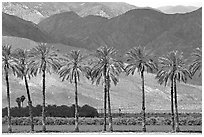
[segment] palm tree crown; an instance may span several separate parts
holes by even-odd
[[[11,45],[3,45],[2,50],[2,66],[5,71],[5,68],[8,73],[10,72],[10,71],[14,73],[15,76],[16,73],[16,69],[17,71],[15,59],[12,52],[11,51],[11,47],[12,49]]]
[[[200,77],[202,73],[202,52],[201,48],[196,48],[192,54],[191,53],[193,60],[190,66],[190,70],[193,76],[197,71],[200,71],[199,74]]]
[[[92,80],[94,84],[94,82],[98,85],[103,78],[107,76],[108,77],[109,77],[110,82],[112,81],[115,85],[117,84],[119,80],[118,79],[119,74],[123,71],[123,64],[122,62],[118,60],[113,58],[115,56],[116,52],[114,48],[109,48],[105,46],[105,47],[98,48],[95,55],[96,59],[94,62],[94,65],[92,69]]]
[[[46,43],[38,43],[40,44],[36,47],[32,49],[31,50],[29,56],[31,60],[30,65],[31,63],[31,74],[37,75],[38,71],[40,74],[45,68],[45,72],[51,73],[51,70],[57,71],[59,69],[60,65],[59,60],[56,53],[50,49],[52,48],[50,47],[48,47]]]
[[[157,69],[157,65],[153,60],[152,58],[153,54],[150,50],[146,50],[145,47],[143,48],[140,46],[134,48],[126,54],[127,56],[127,60],[128,64],[125,69],[128,75],[131,73],[133,76],[137,68],[138,73],[139,71],[140,73],[145,71],[149,72],[153,72],[155,68],[156,69]]]
[[[24,76],[28,76],[29,80],[31,75],[29,69],[29,67],[30,63],[29,65],[29,54],[28,50],[24,49],[16,49],[14,52],[15,61],[17,65],[16,66],[17,70],[16,73],[18,78],[19,76],[22,80],[24,77]]]
[[[178,51],[172,51],[168,53],[167,56],[163,57],[160,57],[159,60],[160,65],[160,69],[157,74],[156,78],[158,79],[159,84],[161,84],[165,83],[165,85],[167,84],[168,80],[175,79],[179,81],[179,82],[182,81],[185,83],[187,82],[187,78],[190,77],[191,79],[191,77],[190,73],[185,64],[186,60],[184,60],[182,51],[180,54]]]
[[[61,79],[62,77],[62,81],[66,80],[70,80],[70,84],[71,83],[74,81],[74,77],[76,74],[77,80],[78,81],[80,81],[80,73],[81,73],[87,77],[88,77],[88,73],[90,69],[85,63],[86,56],[82,56],[80,53],[80,51],[71,51],[71,53],[69,54],[64,55],[63,59],[62,57],[61,60],[61,67],[58,73],[59,73],[60,77]]]

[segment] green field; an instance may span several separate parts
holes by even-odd
[[[113,125],[114,132],[142,132],[142,126],[136,125]],[[61,133],[65,132],[65,133],[69,132],[73,132],[74,128],[74,125],[47,125],[47,132],[61,132]],[[104,125],[80,125],[79,128],[80,128],[80,132],[102,132],[103,126]],[[171,132],[171,126],[166,126],[168,125],[163,126],[157,125],[151,126],[153,125],[149,125],[148,127],[147,125],[147,132],[162,132],[166,133]],[[188,133],[201,133],[202,131],[202,126],[180,126],[180,128],[181,132]],[[29,132],[30,128],[30,126],[12,126],[13,132],[16,133],[24,133]],[[35,128],[35,132],[41,132],[42,126],[38,125],[36,125]],[[7,132],[7,125],[2,125],[2,132],[5,133]],[[108,126],[107,127],[108,129]]]

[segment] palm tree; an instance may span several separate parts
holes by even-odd
[[[20,99],[21,99],[22,105],[23,108],[23,103],[25,99],[25,96],[23,94]]]
[[[22,78],[20,79],[24,79],[26,89],[28,98],[29,112],[30,118],[31,132],[34,131],[33,116],[33,114],[32,107],[33,109],[32,102],[29,89],[28,80],[27,81],[28,77],[30,79],[31,74],[30,73],[29,62],[30,64],[29,58],[29,54],[28,50],[18,49],[16,49],[14,53],[15,58],[16,58],[17,65],[16,69],[17,67],[17,77]],[[23,105],[23,103],[25,99],[25,97],[23,94],[20,98],[22,103],[22,107]]]
[[[60,76],[61,79],[62,77],[62,81],[67,80],[69,80],[70,83],[73,83],[74,81],[75,91],[75,127],[74,131],[77,132],[79,132],[78,121],[79,114],[78,111],[78,83],[80,80],[80,74],[83,74],[85,76],[89,76],[87,75],[90,69],[89,68],[84,62],[86,57],[81,55],[80,52],[81,51],[71,51],[71,53],[69,54],[64,55],[64,58],[62,58],[62,62],[60,70],[58,72]]]
[[[142,125],[143,127],[143,132],[146,132],[146,128],[145,111],[145,96],[144,85],[145,87],[144,78],[144,73],[145,71],[150,72],[152,72],[157,69],[157,65],[156,64],[153,60],[153,56],[152,52],[145,49],[145,46],[143,49],[141,46],[137,46],[139,47],[136,47],[131,50],[126,54],[127,58],[127,62],[128,64],[125,69],[128,76],[131,73],[133,76],[137,68],[137,70],[141,76],[142,84],[142,109],[143,121]]]
[[[5,77],[7,89],[7,95],[8,109],[7,107],[8,115],[8,132],[12,132],[11,122],[10,107],[10,94],[9,79],[9,72],[12,71],[15,75],[15,69],[16,71],[15,64],[12,51],[11,50],[11,45],[3,45],[2,50],[2,65]]]
[[[16,99],[16,101],[19,109],[20,107],[21,109],[21,100],[18,96]]]
[[[191,75],[189,71],[186,67],[184,57],[183,59],[183,54],[182,52],[180,53],[177,51],[170,51],[166,56],[162,57],[159,58],[160,68],[160,69],[157,74],[156,78],[158,79],[159,84],[161,84],[165,83],[165,87],[166,86],[169,79],[171,82],[171,100],[172,118],[172,128],[174,132],[177,131],[175,132],[179,131],[179,119],[178,115],[177,98],[176,81],[182,81],[185,83],[187,82],[187,78],[190,77],[191,79]],[[176,116],[175,121],[176,119],[176,128],[174,125],[174,118],[173,95],[174,93],[174,99]]]
[[[30,64],[30,72],[31,74],[36,76],[38,73],[42,73],[42,80],[43,78],[42,85],[43,100],[42,109],[42,129],[44,133],[46,130],[45,122],[46,118],[45,113],[45,84],[46,72],[51,74],[51,70],[57,71],[59,68],[60,67],[59,60],[56,53],[50,49],[52,48],[48,46],[47,47],[47,43],[39,43],[38,46],[32,49],[31,50],[29,56],[31,61]]]
[[[201,76],[202,72],[202,52],[201,48],[196,48],[192,54],[191,55],[193,59],[192,64],[191,62],[189,69],[190,67],[190,71],[192,74],[193,76],[198,70],[199,72],[199,76]]]
[[[104,129],[102,130],[106,131],[106,100],[108,96],[108,103],[109,121],[109,131],[113,131],[112,124],[111,108],[110,101],[110,84],[112,81],[115,85],[119,82],[118,77],[123,68],[123,66],[122,62],[115,59],[113,57],[116,53],[115,49],[113,48],[109,48],[106,46],[99,48],[94,55],[96,58],[96,60],[92,69],[91,76],[92,76],[92,80],[93,84],[95,82],[97,86],[101,81],[102,78],[104,82]]]

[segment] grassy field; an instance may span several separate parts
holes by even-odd
[[[114,132],[142,132],[142,126],[136,125],[113,125]],[[74,125],[47,125],[47,132],[62,132],[66,133],[69,132],[73,132],[74,128]],[[104,125],[80,125],[79,128],[80,128],[80,132],[102,132],[103,126]],[[162,132],[166,133],[171,132],[171,126],[165,125],[166,126],[153,125],[155,126],[150,125],[148,126],[147,127],[147,132]],[[202,126],[180,126],[180,128],[181,132],[188,133],[201,133],[202,131]],[[30,126],[12,126],[13,132],[16,133],[24,133],[29,132],[30,128]],[[41,132],[43,126],[37,125],[35,127],[35,132]],[[2,125],[2,132],[5,133],[7,132],[7,125]],[[108,126],[107,127],[108,129]]]

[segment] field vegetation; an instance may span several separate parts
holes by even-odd
[[[180,115],[179,120],[179,125],[182,126],[201,126],[202,124],[202,119],[201,114],[178,114]],[[167,114],[167,115],[160,116],[162,115],[157,115],[151,114],[146,117],[146,125],[170,125],[172,124],[171,120],[171,116]],[[136,114],[140,116],[138,117],[113,117],[112,119],[113,125],[142,125],[142,119],[141,114]],[[73,117],[69,118],[61,117],[47,117],[46,120],[46,125],[73,125],[75,124],[74,119]],[[102,117],[96,117],[92,118],[88,117],[79,117],[79,125],[103,125],[104,121]],[[12,117],[11,124],[14,125],[18,125],[22,126],[25,125],[29,125],[30,122],[29,117]],[[34,117],[34,125],[42,125],[41,117]],[[7,117],[3,117],[2,122],[3,125],[7,124]]]

